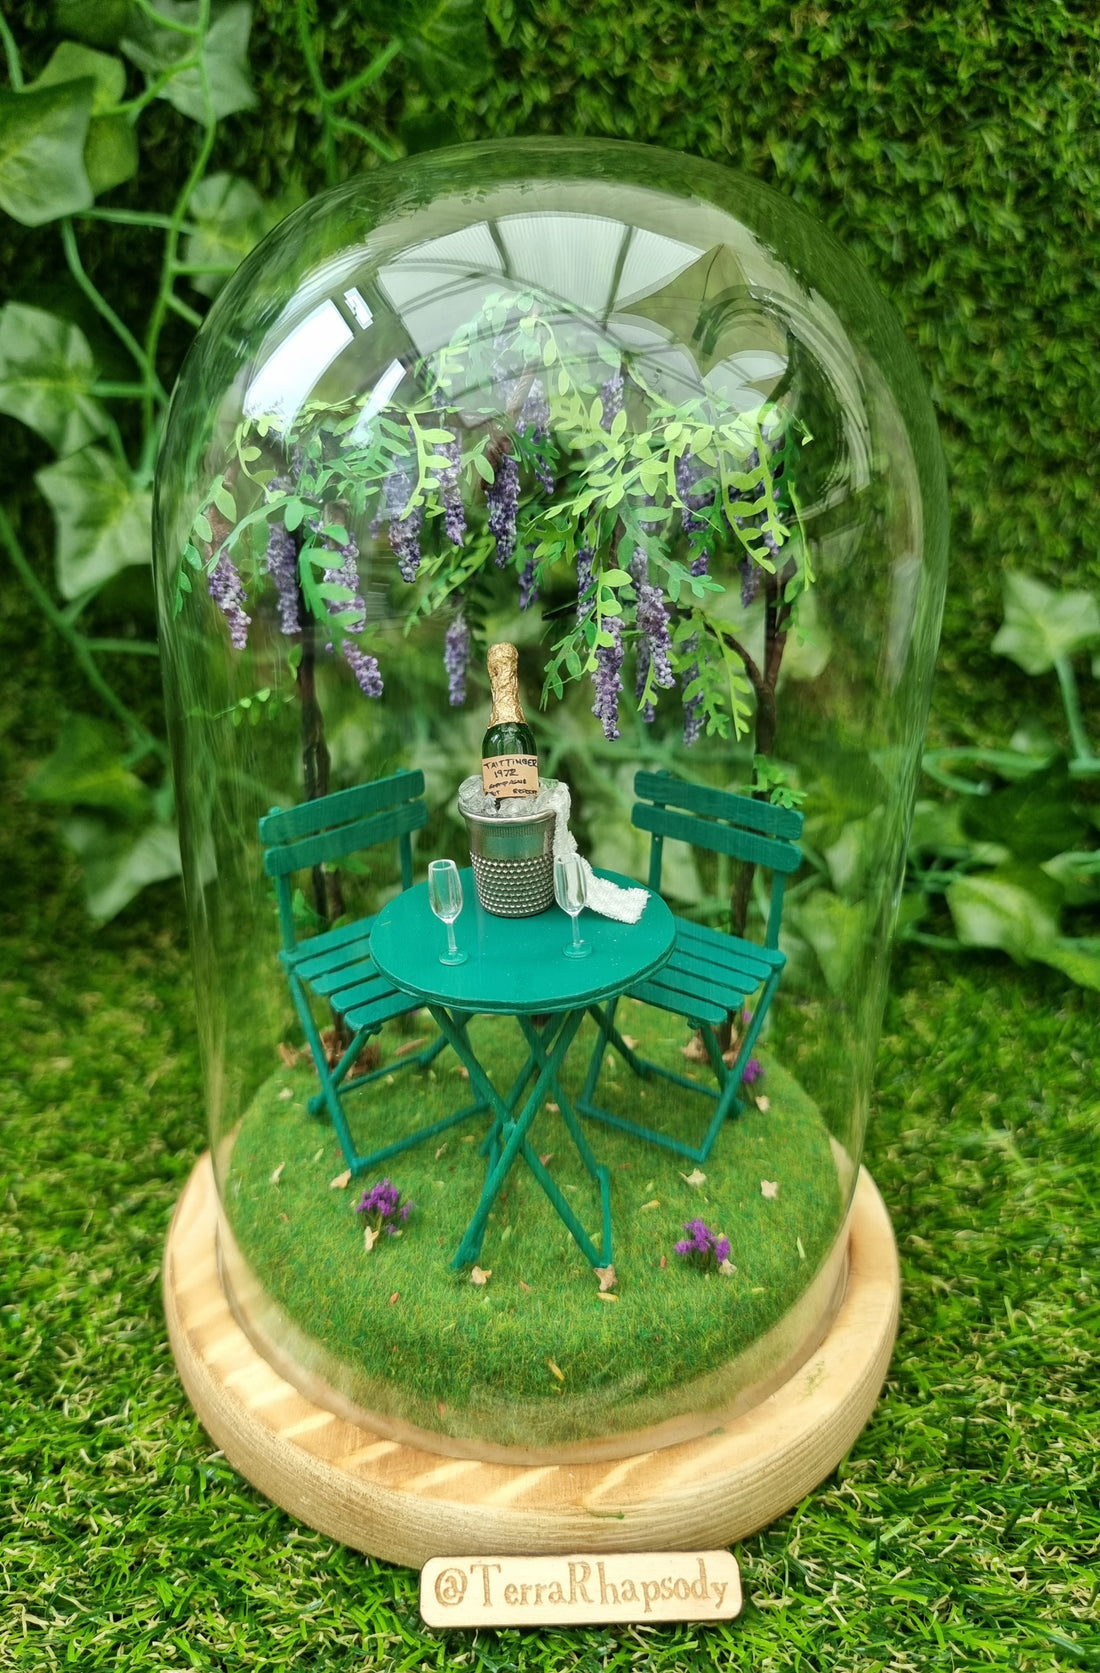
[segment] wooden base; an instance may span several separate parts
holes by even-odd
[[[430,1556],[697,1549],[727,1545],[774,1520],[820,1482],[846,1453],[871,1414],[884,1380],[896,1330],[899,1290],[897,1255],[888,1213],[868,1173],[861,1171],[852,1210],[849,1281],[844,1301],[825,1340],[784,1385],[757,1406],[707,1436],[610,1462],[526,1465],[440,1457],[377,1434],[336,1414],[298,1390],[259,1353],[234,1316],[220,1277],[216,1249],[217,1199],[209,1155],[202,1156],[181,1196],[168,1234],[164,1267],[164,1301],[171,1343],[181,1379],[201,1422],[232,1464],[275,1503],[331,1538],[391,1561],[420,1567]]]

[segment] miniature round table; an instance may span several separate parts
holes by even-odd
[[[660,897],[651,893],[639,920],[629,925],[585,912],[582,933],[592,952],[581,959],[564,954],[572,933],[568,916],[554,907],[533,917],[505,918],[488,913],[477,899],[472,870],[461,872],[465,907],[455,925],[459,948],[468,954],[465,964],[444,964],[439,957],[446,945],[444,926],[432,915],[426,883],[400,893],[378,914],[371,931],[371,956],[380,973],[428,1009],[469,1074],[472,1091],[494,1118],[482,1149],[488,1156],[487,1178],[477,1207],[453,1260],[457,1268],[478,1260],[491,1208],[517,1158],[522,1156],[591,1265],[609,1265],[612,1260],[608,1171],[592,1153],[576,1115],[558,1080],[561,1064],[586,1013],[621,994],[667,962],[675,941],[675,919]],[[602,1248],[598,1251],[530,1143],[529,1129],[540,1106],[552,1098],[589,1174],[599,1186],[603,1223]],[[506,1092],[495,1087],[470,1042],[468,1020],[480,1012],[514,1016],[530,1051],[525,1065]],[[637,888],[629,879],[601,872],[612,881]]]

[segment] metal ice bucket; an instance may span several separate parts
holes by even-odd
[[[526,818],[493,818],[462,810],[470,838],[471,858],[479,900],[487,912],[504,917],[533,916],[546,910],[554,902],[553,841],[555,818],[553,808]]]

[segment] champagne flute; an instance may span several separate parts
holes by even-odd
[[[458,949],[453,925],[463,907],[463,892],[457,865],[452,859],[432,860],[428,868],[428,881],[430,905],[434,915],[446,924],[448,939],[448,951],[440,955],[440,962],[449,965],[457,965],[467,961],[468,954]]]
[[[569,915],[572,921],[573,941],[563,948],[565,956],[576,958],[588,956],[592,947],[580,937],[577,920],[587,901],[587,880],[584,866],[579,855],[573,854],[554,859],[554,884],[555,898],[559,907]]]

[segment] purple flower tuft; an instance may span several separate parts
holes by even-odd
[[[486,502],[488,510],[488,527],[496,545],[496,567],[504,567],[511,558],[515,550],[518,501],[519,467],[514,455],[505,453],[496,466],[494,482],[486,487]]]
[[[611,635],[613,642],[611,646],[598,646],[595,653],[596,663],[593,678],[596,696],[591,711],[601,722],[606,740],[613,741],[620,737],[618,722],[618,707],[622,686],[621,672],[624,658],[624,649],[622,641],[622,625],[620,617],[606,617],[603,624],[605,631]]]
[[[395,1220],[406,1221],[415,1206],[409,1199],[402,1203],[400,1191],[386,1178],[377,1183],[364,1193],[355,1211],[360,1217],[372,1224],[376,1231],[386,1230],[392,1234],[396,1229],[391,1222]]]
[[[742,1075],[742,1083],[750,1086],[762,1076],[763,1070],[761,1063],[755,1058],[750,1058],[745,1065]]]
[[[690,1235],[674,1244],[674,1251],[689,1261],[700,1270],[710,1270],[720,1267],[723,1262],[728,1261],[730,1252],[730,1243],[728,1238],[710,1229],[700,1217],[685,1223],[682,1229]]]
[[[448,679],[449,701],[452,707],[465,703],[467,673],[471,650],[471,635],[464,614],[459,613],[447,628],[444,649],[444,664]]]
[[[252,620],[245,610],[245,594],[240,574],[227,552],[223,552],[209,577],[208,588],[210,597],[224,615],[229,626],[231,642],[235,649],[242,650],[246,647],[248,629]]]

